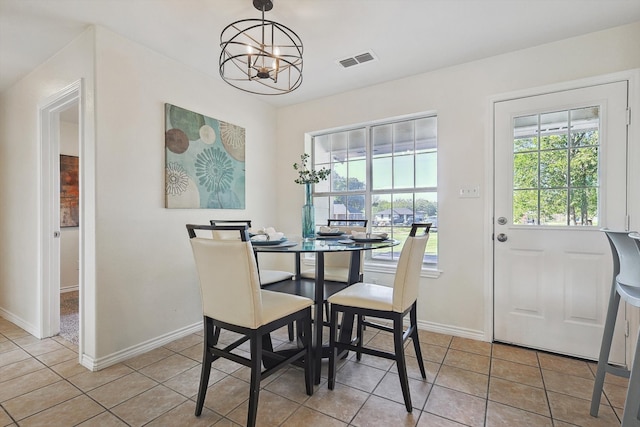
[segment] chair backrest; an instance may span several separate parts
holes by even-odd
[[[199,226],[187,225],[198,274],[202,300],[203,314],[214,319],[236,325],[255,329],[262,324],[262,305],[260,284],[257,266],[251,243],[246,237],[247,226]],[[229,232],[234,228],[240,239],[214,239],[195,237],[194,229],[205,229]]]
[[[611,247],[614,265],[614,276],[616,281],[623,285],[635,287],[640,287],[640,246],[635,238],[635,232],[633,238],[628,231],[613,231],[604,229],[604,231],[609,241]]]
[[[368,219],[327,219],[327,226],[331,227],[344,226],[355,226],[366,227],[368,223]]]
[[[369,220],[335,220],[329,219],[327,223],[329,227],[338,229],[347,234],[351,234],[353,231],[358,232],[366,232],[366,225]],[[330,267],[349,268],[350,265],[351,255],[348,251],[343,253],[329,253],[325,254],[325,267]],[[362,274],[364,267],[364,257],[361,253],[359,270]]]
[[[229,226],[246,225],[249,229],[251,226],[251,220],[219,220],[211,219],[210,224],[217,227],[216,229],[212,231],[212,237],[215,239],[235,239],[239,238],[238,233],[233,230],[220,229],[221,226]]]
[[[426,246],[429,236],[430,223],[414,223],[409,234],[403,246],[398,262],[393,288],[393,297],[392,310],[398,312],[403,312],[415,302],[418,296],[419,282]],[[416,235],[418,229],[424,229],[422,234]]]

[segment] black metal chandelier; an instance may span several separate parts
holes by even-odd
[[[287,27],[276,22],[264,19],[264,13],[273,9],[273,4],[271,0],[253,0],[254,7],[262,12],[262,19],[245,19],[234,22],[223,29],[220,37],[222,50],[219,61],[219,71],[222,78],[231,85],[241,90],[255,94],[268,95],[286,94],[298,88],[302,84],[303,50],[302,42],[297,34]]]

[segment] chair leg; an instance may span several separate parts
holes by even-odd
[[[328,388],[333,391],[335,384],[336,360],[338,351],[336,343],[337,323],[338,312],[336,308],[332,305],[330,312],[330,333],[329,344],[330,352],[329,356],[328,377]]]
[[[417,323],[417,303],[414,303],[411,309],[410,314],[410,326],[413,330],[411,337],[413,342],[414,348],[416,355],[419,368],[423,379],[426,379],[426,372],[424,366],[424,362],[422,358],[421,350],[419,342]]]
[[[211,344],[215,346],[218,342],[221,330],[221,328],[217,327],[214,326],[213,329],[214,329],[213,338]]]
[[[196,417],[201,415],[206,395],[210,376],[211,366],[213,360],[213,356],[209,350],[209,346],[216,345],[212,343],[215,336],[214,326],[206,318],[204,322],[205,326],[203,358],[201,370],[201,375],[197,399],[195,413]]]
[[[250,340],[251,366],[251,370],[250,391],[248,412],[247,423],[247,427],[254,427],[256,423],[257,417],[258,403],[260,387],[262,350],[262,337],[260,336],[253,335]]]
[[[325,315],[328,322],[330,318],[330,305],[327,300],[326,302],[325,300],[324,305]]]
[[[406,364],[404,352],[403,339],[403,331],[402,316],[396,316],[393,320],[393,327],[394,343],[396,363],[405,405],[407,412],[412,412],[412,405],[406,368]]]
[[[612,343],[620,299],[620,296],[616,290],[614,281],[611,290],[609,304],[606,317],[596,374],[591,402],[590,415],[597,418],[602,394],[603,386],[609,362],[610,351]]]
[[[363,346],[363,339],[364,319],[362,315],[358,315],[357,318],[357,324],[356,328],[357,328],[356,334],[357,338],[357,344],[358,350],[356,350],[356,357],[357,361],[361,361],[362,352],[360,350]]]
[[[293,323],[289,323],[287,327],[288,327],[288,338],[291,343],[294,339],[294,325]]]
[[[637,343],[633,362],[631,368],[631,372],[625,403],[621,427],[640,427],[640,344],[640,331],[639,331]]]

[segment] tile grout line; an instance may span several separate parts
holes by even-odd
[[[487,423],[488,415],[489,395],[492,378],[491,373],[493,364],[494,354],[493,356],[494,348],[493,342],[491,344],[489,355],[489,368],[487,386],[485,403],[485,407],[484,426],[486,427]]]
[[[539,352],[535,351],[536,358],[538,365],[538,370],[539,370],[543,388],[547,402],[547,408],[548,406],[550,417],[551,415],[552,424],[556,425],[555,420],[556,420],[553,415],[554,415],[551,407],[550,399],[546,384],[544,375],[543,374],[542,363],[539,356]],[[560,421],[562,420],[557,420]]]
[[[2,409],[16,426],[19,425],[16,419],[10,414],[8,410],[6,410],[6,409],[2,403],[0,403],[0,408],[2,408]]]

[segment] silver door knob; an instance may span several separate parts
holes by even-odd
[[[507,241],[507,235],[503,233],[501,233],[497,235],[497,239],[499,242],[503,242]]]

